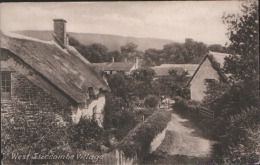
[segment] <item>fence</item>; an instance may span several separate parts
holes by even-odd
[[[204,108],[201,108],[199,111],[199,113],[200,115],[211,119],[212,119],[213,121],[215,116],[214,111]]]
[[[102,155],[102,159],[98,162],[98,164],[103,165],[130,165],[135,164],[136,158],[127,158],[125,157],[123,152],[116,149],[108,153]]]

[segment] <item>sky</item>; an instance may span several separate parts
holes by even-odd
[[[165,1],[161,2],[157,1],[149,2],[48,2],[34,3],[30,2],[24,3],[0,3],[0,27],[2,31],[31,30],[53,30],[53,24],[52,20],[56,18],[61,18],[67,20],[67,31],[71,32],[86,33],[111,34],[116,35],[137,37],[146,38],[156,38],[169,39],[178,42],[184,42],[186,37],[209,44],[219,44],[224,45],[228,40],[226,34],[227,30],[227,26],[223,24],[222,17],[224,13],[239,13],[239,4],[242,2],[236,1]]]

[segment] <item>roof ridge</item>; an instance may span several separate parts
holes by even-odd
[[[49,44],[53,44],[52,41],[46,41],[31,37],[26,36],[19,34],[11,32],[2,32],[4,36],[12,38],[20,39],[24,39],[32,41],[44,43]]]

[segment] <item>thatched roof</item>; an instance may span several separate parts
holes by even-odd
[[[59,89],[69,96],[73,100],[78,103],[84,103],[88,99],[87,92],[88,87],[93,87],[97,93],[101,87],[104,90],[109,90],[109,88],[102,78],[93,71],[88,61],[83,58],[74,48],[69,45],[67,49],[63,49],[53,42],[52,41],[48,42],[30,38],[16,35],[4,34],[1,33],[0,36],[1,39],[0,46],[3,49],[9,50],[15,56],[27,64],[34,70],[42,76],[48,80]]]
[[[172,67],[173,69],[176,68],[182,68],[186,71],[187,71],[190,76],[192,76],[196,70],[199,65],[200,64],[161,64],[160,67]]]
[[[92,63],[91,65],[96,68],[102,71],[121,71],[128,72],[132,69],[135,64],[134,62],[107,62],[103,63]]]
[[[208,51],[210,52],[206,54],[197,68],[195,72],[189,81],[187,85],[190,85],[191,82],[199,70],[201,66],[207,58],[211,63],[214,70],[215,69],[218,73],[220,77],[221,81],[227,81],[227,76],[229,75],[225,75],[222,70],[224,66],[225,58],[229,56],[230,55],[232,54],[222,53]]]
[[[170,75],[169,72],[170,70],[174,70],[176,71],[178,75],[180,75],[186,71],[181,67],[177,67],[165,66],[167,67],[161,66],[154,66],[156,67],[151,67],[151,70],[152,68],[155,72],[155,77],[169,76]]]

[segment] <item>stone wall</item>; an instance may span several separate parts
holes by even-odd
[[[58,118],[56,119],[62,120],[67,122],[71,121],[71,114],[72,116],[70,109],[68,105],[64,105],[55,99],[55,98],[48,94],[24,76],[17,72],[13,72],[11,77],[12,81],[12,97],[10,101],[4,102],[3,102],[1,107],[2,109],[2,113],[4,116],[8,116],[11,114],[17,112],[15,111],[23,110],[25,115],[29,122],[33,122],[33,119],[37,117],[39,113],[49,113],[54,115]]]

